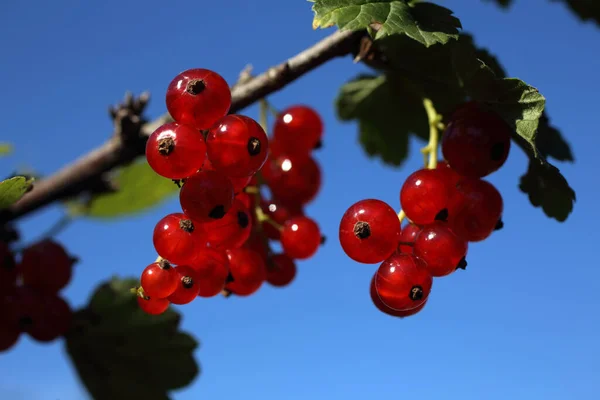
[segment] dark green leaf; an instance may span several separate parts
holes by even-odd
[[[600,24],[600,2],[597,0],[559,0],[566,4],[579,18],[585,21],[592,20],[598,24]],[[558,1],[556,0],[550,0],[553,1]]]
[[[315,15],[313,23],[314,28],[325,28],[336,25],[341,29],[357,30],[368,29],[374,34],[375,40],[393,34],[404,34],[426,46],[432,45],[436,43],[446,43],[452,39],[457,39],[461,25],[459,19],[453,16],[452,11],[432,3],[421,2],[413,3],[397,0],[308,0],[314,2],[313,9]]]
[[[0,142],[0,156],[5,156],[11,154],[13,150],[12,144]]]
[[[181,315],[171,309],[159,316],[150,316],[139,310],[135,296],[128,291],[138,283],[133,279],[114,279],[96,289],[87,307],[76,313],[72,329],[66,336],[66,349],[81,380],[95,400],[133,399],[156,400],[169,400],[168,391],[184,387],[191,383],[199,373],[199,368],[193,356],[193,352],[198,346],[196,340],[189,335],[178,330]]]
[[[21,176],[16,176],[0,182],[0,210],[8,207],[19,200],[26,193],[31,189],[34,179]]]
[[[551,157],[559,161],[568,162],[566,161],[573,162],[574,158],[569,144],[563,137],[559,130],[552,126],[546,112],[545,111],[540,119],[536,143],[539,151],[544,157]]]

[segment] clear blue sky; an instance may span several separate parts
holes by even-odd
[[[539,88],[546,95],[551,119],[568,137],[576,154],[577,164],[559,166],[577,191],[578,203],[567,224],[559,224],[531,206],[517,187],[518,177],[526,170],[526,159],[519,149],[514,149],[505,168],[490,178],[505,196],[505,229],[486,242],[470,246],[469,269],[436,281],[428,306],[416,317],[400,321],[379,313],[369,301],[369,281],[376,267],[356,264],[345,257],[336,239],[339,219],[350,203],[373,196],[398,207],[398,191],[405,177],[421,163],[417,142],[413,143],[411,157],[402,169],[394,170],[366,157],[357,143],[356,125],[337,123],[332,105],[338,87],[364,69],[342,58],[306,76],[271,98],[278,107],[308,102],[321,111],[326,124],[325,149],[317,156],[324,168],[324,186],[317,200],[307,209],[331,239],[314,259],[300,263],[297,281],[285,290],[266,287],[250,298],[200,300],[183,308],[183,329],[196,333],[202,344],[197,354],[204,372],[191,386],[172,395],[177,400],[221,398],[272,400],[401,398],[426,400],[593,399],[600,391],[597,374],[600,351],[598,241],[597,174],[598,122],[597,95],[600,91],[598,45],[600,29],[580,23],[560,6],[544,0],[521,0],[508,14],[483,1],[444,1],[461,19],[464,27],[501,59],[508,72]],[[17,153],[0,161],[5,176],[16,166],[27,165],[47,175],[103,142],[112,129],[106,108],[120,99],[127,88],[136,93],[149,89],[154,96],[148,111],[152,118],[164,112],[164,89],[178,71],[193,67],[213,68],[232,83],[247,62],[259,72],[312,44],[334,30],[312,31],[310,3],[303,1],[178,1],[29,2],[8,0],[0,3],[0,91],[1,139],[13,141]],[[79,221],[58,237],[83,260],[65,294],[74,306],[82,306],[97,283],[113,275],[136,276],[155,256],[150,233],[161,216],[179,209],[175,198],[147,214],[114,222]],[[13,351],[0,355],[0,398],[8,400],[71,400],[85,398],[85,393],[63,352],[62,342],[43,346],[23,338]],[[60,209],[53,208],[22,221],[25,237],[30,238],[60,217]],[[255,107],[247,114],[257,118]]]

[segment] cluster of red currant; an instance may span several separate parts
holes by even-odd
[[[149,138],[146,149],[146,160],[156,173],[177,183],[181,188],[179,198],[182,212],[170,214],[159,221],[154,229],[153,242],[159,258],[141,273],[141,286],[135,289],[140,307],[149,314],[161,314],[172,304],[188,304],[198,297],[213,297],[220,293],[247,296],[257,291],[265,281],[275,286],[285,286],[293,280],[296,274],[295,260],[312,257],[321,243],[320,229],[314,221],[304,215],[303,206],[312,200],[320,189],[321,171],[310,152],[320,144],[323,128],[320,117],[311,108],[304,106],[291,107],[278,114],[273,130],[273,137],[269,139],[263,127],[253,119],[242,115],[228,114],[231,104],[231,92],[225,80],[215,72],[204,69],[189,69],[177,75],[168,86],[166,97],[167,108],[174,121],[160,126]],[[273,252],[268,239],[280,241],[282,252]],[[268,190],[271,196],[262,196]]]
[[[6,243],[0,241],[0,351],[8,350],[16,344],[21,334],[26,333],[34,339],[40,342],[50,342],[64,335],[69,329],[72,318],[72,311],[68,303],[60,297],[59,291],[65,287],[71,279],[74,261],[60,244],[48,239],[32,245],[22,251],[20,262],[17,262],[15,255]]]
[[[467,103],[460,107],[453,115],[444,132],[442,140],[442,152],[446,161],[429,163],[429,167],[412,173],[405,181],[400,192],[401,213],[397,214],[391,206],[381,200],[369,199],[360,201],[351,206],[342,217],[339,232],[339,239],[346,254],[355,261],[369,264],[382,263],[372,279],[370,289],[372,301],[378,309],[387,314],[398,317],[404,317],[416,314],[425,306],[432,287],[433,277],[443,277],[466,267],[466,256],[469,242],[483,241],[502,225],[503,200],[498,190],[491,183],[480,179],[499,169],[506,161],[510,147],[510,129],[499,117],[475,103]],[[410,221],[403,229],[400,223],[404,215]],[[437,152],[437,147],[429,151]]]

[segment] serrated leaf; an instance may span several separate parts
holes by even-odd
[[[95,400],[133,399],[156,400],[169,400],[168,392],[189,385],[199,373],[199,367],[192,354],[198,345],[195,339],[179,330],[180,315],[171,309],[158,316],[149,316],[139,309],[135,296],[128,290],[137,284],[135,279],[114,279],[99,286],[92,296],[88,306],[77,312],[72,328],[66,336],[66,349],[82,382]]]
[[[420,2],[413,4],[398,0],[308,0],[315,3],[312,8],[315,14],[313,22],[313,28],[325,28],[336,25],[341,29],[356,30],[367,29],[378,39],[394,34],[404,34],[426,46],[430,46],[436,43],[446,43],[452,39],[457,39],[461,25],[459,19],[453,16],[453,11],[432,3]]]
[[[5,156],[11,154],[13,151],[13,147],[12,145],[8,143],[4,143],[0,142],[0,156]]]
[[[540,152],[544,158],[551,157],[559,161],[568,162],[574,162],[574,157],[571,148],[569,144],[558,129],[551,124],[546,112],[544,112],[541,117],[539,122],[538,133],[536,137],[536,144],[539,152]]]
[[[0,182],[0,209],[6,208],[18,201],[22,196],[30,190],[34,180],[33,178],[28,178],[24,176],[16,176]]]

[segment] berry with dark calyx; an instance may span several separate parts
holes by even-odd
[[[314,220],[307,217],[302,216],[289,219],[283,226],[280,239],[283,250],[285,254],[293,259],[307,259],[313,256],[317,251],[321,243],[321,235],[320,228]]]
[[[344,214],[341,220],[339,228],[339,239],[343,250],[350,258],[358,262],[370,264],[381,263],[397,249],[401,230],[400,222],[394,209],[383,201],[375,199],[366,199],[353,204]]]
[[[145,298],[137,296],[137,303],[141,310],[147,314],[152,315],[159,315],[163,313],[169,308],[170,302],[166,299],[159,299],[146,296]]]
[[[305,105],[295,105],[284,110],[278,115],[273,128],[273,139],[279,142],[279,150],[285,153],[303,156],[308,155],[317,145],[321,141],[323,133],[323,123],[321,118],[315,110]]]
[[[34,321],[28,331],[29,335],[38,342],[51,342],[66,334],[70,328],[73,317],[73,313],[68,303],[56,294],[40,294],[39,299],[41,306],[41,312]]]
[[[145,153],[149,165],[156,173],[164,177],[175,180],[183,179],[193,174],[201,168],[206,157],[206,146],[205,141],[201,133],[191,127],[174,122],[164,124],[153,132],[147,141]]]
[[[191,267],[186,265],[181,265],[174,268],[174,269],[178,276],[176,290],[167,298],[171,304],[183,305],[190,303],[198,297],[200,288],[195,270]]]
[[[421,228],[415,224],[409,223],[401,230],[399,241],[398,251],[404,253],[408,254],[412,254],[415,240],[417,236],[421,230]]]
[[[427,300],[420,305],[414,308],[407,310],[395,310],[385,305],[380,298],[377,292],[375,285],[375,276],[371,279],[370,288],[370,295],[372,302],[378,310],[385,314],[396,317],[403,318],[414,315],[421,311],[425,306],[427,304]]]
[[[156,224],[153,235],[153,240],[154,246],[157,252],[162,258],[166,259],[175,264],[186,264],[194,259],[197,249],[204,244],[202,234],[200,227],[195,225],[191,219],[182,213],[173,213],[164,217]]]
[[[411,174],[406,180],[401,188],[400,197],[400,202],[403,210],[408,218],[414,223],[418,225],[424,225],[432,223],[436,220],[446,220],[448,217],[448,204],[451,193],[451,188],[444,178],[444,173],[436,169],[420,169]]]
[[[180,204],[185,214],[193,220],[197,222],[208,222],[220,219],[224,217],[231,207],[234,199],[234,190],[231,181],[224,175],[215,171],[201,171],[187,178],[180,192]]]
[[[216,121],[227,114],[231,105],[231,93],[227,82],[218,74],[210,70],[197,68],[184,71],[177,75],[168,86],[166,94],[166,108],[175,121],[188,125],[197,130],[203,130],[208,129],[216,123]]]
[[[40,292],[56,293],[62,289],[69,283],[71,279],[74,260],[65,250],[61,245],[51,239],[45,239],[23,250],[21,262],[18,268],[22,278],[23,284],[35,289]]]
[[[159,299],[167,298],[174,293],[178,286],[179,280],[178,274],[168,261],[164,260],[160,260],[149,265],[144,269],[141,275],[141,285],[146,295],[152,298]]]
[[[433,277],[442,277],[450,274],[457,269],[467,253],[468,245],[467,241],[459,237],[450,229],[446,223],[437,222],[433,224],[425,226],[417,236],[414,245],[413,254],[425,261],[428,270]]]
[[[16,285],[17,277],[18,273],[14,256],[8,245],[4,242],[0,241],[0,292],[8,289]]]
[[[395,310],[410,310],[423,304],[427,299],[431,290],[433,279],[427,268],[426,263],[421,259],[411,254],[395,253],[381,264],[375,276],[375,286],[379,297],[384,304],[388,307]]]
[[[462,176],[474,178],[484,177],[498,170],[504,164],[508,157],[511,144],[511,128],[498,115],[483,109],[481,105],[474,102],[469,102],[460,107],[452,116],[443,134],[441,146],[443,155],[453,169]]]
[[[245,248],[232,249],[227,251],[230,271],[233,280],[226,285],[226,289],[239,296],[248,296],[256,292],[262,285],[266,278],[266,266],[261,256],[256,251]]]
[[[195,272],[196,278],[198,279],[199,293],[199,297],[212,297],[217,295],[224,289],[229,273],[229,261],[225,251],[214,249],[209,247],[205,247],[198,252],[196,259],[190,266]]]
[[[216,170],[230,177],[246,177],[251,176],[261,169],[267,157],[268,151],[268,138],[262,127],[254,119],[241,115],[227,115],[219,120],[210,130],[206,138],[209,159]]]
[[[275,200],[268,201],[264,200],[261,203],[261,207],[264,213],[273,221],[282,226],[292,216],[288,209]],[[276,240],[280,240],[280,231],[272,224],[268,222],[263,222],[262,226],[264,233],[269,239]]]
[[[292,156],[282,155],[273,159],[269,158],[261,170],[264,180],[268,184],[274,198],[278,199],[283,204],[303,205],[308,203],[313,200],[320,190],[322,176],[320,168],[316,161],[311,157],[301,158],[297,156]]]
[[[272,286],[277,287],[283,287],[289,285],[295,278],[297,271],[296,265],[293,259],[284,254],[274,254],[270,259],[270,261],[267,267],[266,281]]]
[[[235,199],[232,206],[223,218],[212,222],[208,222],[201,225],[202,235],[205,241],[212,247],[223,249],[236,248],[242,246],[246,241],[250,235],[252,227],[252,222],[249,210],[241,200]]]

